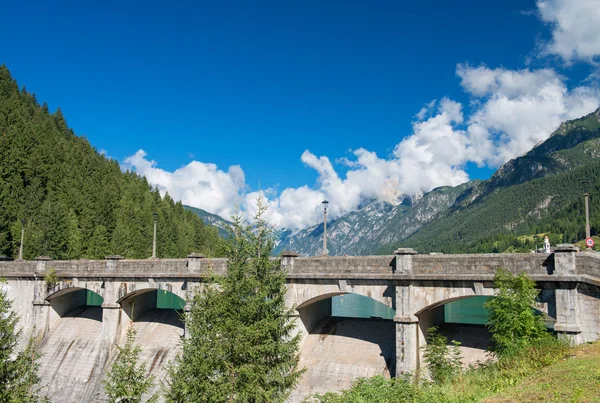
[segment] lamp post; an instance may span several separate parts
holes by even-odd
[[[589,213],[589,196],[588,189],[590,182],[589,180],[585,180],[581,182],[584,186],[585,209],[585,227],[586,239],[591,237],[590,236]],[[590,249],[592,248],[587,247]]]
[[[24,237],[24,233],[26,221],[25,219],[21,219],[22,228],[21,229],[21,239],[19,253],[19,260],[23,260],[23,249]]]
[[[153,239],[152,258],[155,259],[156,259],[156,244],[157,224],[157,220],[158,214],[159,213],[155,212],[153,214],[154,228],[153,235]]]
[[[323,243],[323,256],[327,256],[327,238],[326,229],[327,231],[326,224],[327,220],[326,218],[327,210],[329,202],[325,199],[322,203],[324,211],[324,224]]]

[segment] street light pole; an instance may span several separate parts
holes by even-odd
[[[19,253],[19,260],[23,260],[23,249],[24,237],[24,233],[26,221],[27,220],[23,219],[21,221],[22,226],[21,233],[21,239]]]
[[[153,241],[152,258],[155,259],[156,259],[156,244],[157,224],[157,219],[158,213],[154,212],[153,215],[154,222]]]
[[[327,256],[327,237],[326,230],[327,232],[326,224],[327,220],[326,218],[327,210],[329,202],[325,199],[322,203],[324,210],[324,224],[323,243],[323,256]]]
[[[589,191],[588,193],[589,180],[582,181],[585,187],[585,191],[584,195],[585,201],[585,227],[586,239],[591,237],[590,236],[590,232],[589,215]],[[588,247],[588,249],[592,249],[590,248]]]

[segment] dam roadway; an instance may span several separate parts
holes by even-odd
[[[426,328],[443,323],[443,305],[465,298],[493,295],[493,275],[498,268],[505,268],[515,273],[525,272],[536,281],[541,293],[535,308],[554,320],[554,330],[576,343],[596,340],[600,331],[600,258],[596,253],[578,251],[571,245],[562,245],[552,254],[419,255],[409,249],[399,249],[394,255],[351,257],[299,257],[293,253],[282,253],[281,264],[287,273],[287,303],[297,314],[297,331],[301,336],[300,366],[308,368],[291,400],[299,401],[308,394],[349,387],[356,378],[375,375],[395,376],[414,371],[422,365],[421,348],[426,342]],[[150,372],[161,381],[165,378],[165,365],[179,353],[179,340],[186,333],[178,312],[157,306],[157,292],[172,294],[188,302],[192,293],[202,291],[208,272],[226,273],[227,259],[207,259],[199,255],[191,255],[186,259],[124,260],[116,255],[100,261],[55,261],[41,256],[37,261],[0,261],[0,276],[8,280],[4,285],[23,326],[23,339],[32,334],[41,340],[41,374],[46,392],[53,401],[69,402],[104,401],[101,383],[131,320],[138,330],[137,341],[142,349],[142,358]],[[393,318],[341,318],[332,316],[332,298],[346,294],[357,294],[393,309]],[[49,269],[55,269],[59,282],[48,287],[43,278]],[[86,293],[96,293],[102,301],[95,307],[86,302]]]

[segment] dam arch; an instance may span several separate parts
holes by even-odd
[[[395,376],[396,355],[394,310],[381,302],[367,296],[356,293],[338,291],[318,295],[304,302],[297,308],[299,323],[304,333],[300,351],[299,368],[306,368],[297,388],[293,391],[290,401],[302,401],[311,394],[325,392],[332,389],[344,389],[349,387],[359,378],[380,375],[389,378]]]
[[[105,299],[97,292],[85,287],[73,286],[59,289],[51,293],[45,298],[45,302],[49,305],[48,316],[46,322],[47,330],[51,329],[61,318],[65,317],[84,316],[92,320],[102,322],[102,313],[101,306]]]
[[[50,396],[59,395],[66,397],[70,401],[91,401],[93,397],[93,391],[98,381],[101,377],[108,357],[104,334],[103,309],[104,297],[89,288],[69,285],[53,291],[45,299],[47,316],[45,322],[47,327],[39,346],[40,356],[40,375],[43,384],[47,385],[43,392]],[[87,354],[80,354],[83,350]]]
[[[414,315],[418,318],[417,337],[417,345],[419,353],[420,367],[423,362],[423,347],[427,344],[428,334],[428,328],[438,327],[438,333],[446,337],[448,346],[453,346],[452,340],[460,342],[461,362],[465,365],[474,364],[479,361],[486,361],[491,341],[491,335],[486,326],[487,322],[487,311],[483,306],[484,302],[488,299],[489,295],[465,295],[451,297],[434,303],[420,310]]]
[[[164,379],[166,375],[166,364],[173,361],[177,355],[181,353],[181,340],[184,335],[185,327],[183,318],[186,301],[178,295],[164,288],[152,287],[138,288],[120,297],[117,302],[120,306],[120,330],[117,338],[120,345],[124,343],[127,330],[132,325],[136,331],[135,345],[141,346],[140,361],[147,368],[147,375],[154,376],[158,379]],[[161,382],[156,382],[152,393],[159,392]]]

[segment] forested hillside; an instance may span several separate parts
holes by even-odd
[[[197,215],[185,209],[180,202],[176,203],[167,195],[162,199],[157,189],[152,189],[145,179],[132,172],[122,172],[117,161],[108,159],[96,151],[85,138],[77,136],[68,126],[60,110],[50,113],[46,104],[40,106],[34,94],[18,86],[5,65],[0,67],[0,255],[17,257],[20,243],[22,220],[25,220],[24,258],[31,259],[40,255],[47,255],[55,259],[102,258],[110,254],[118,254],[128,258],[148,258],[152,252],[153,212],[158,213],[158,237],[157,248],[159,257],[183,257],[194,251],[218,256],[222,241],[215,228],[205,225]]]
[[[502,252],[506,250],[525,250],[535,248],[535,239],[522,236],[544,233],[548,233],[553,243],[572,242],[585,238],[584,191],[589,190],[591,236],[600,233],[600,114],[599,110],[585,117],[564,123],[548,140],[536,147],[524,156],[508,162],[495,173],[490,180],[482,182],[459,197],[456,204],[400,244],[413,247],[422,252],[437,251],[447,253],[459,253]],[[390,253],[396,245],[391,245],[380,252]]]
[[[600,173],[600,161],[571,171],[534,180],[497,192],[482,203],[474,204],[467,209],[456,212],[431,223],[403,242],[402,245],[416,248],[420,252],[437,251],[447,253],[468,253],[502,252],[512,246],[519,247],[518,235],[546,233],[552,234],[553,243],[572,242],[585,238],[584,194],[586,186],[581,182],[591,177],[592,181],[589,187],[590,195],[590,223],[592,236],[600,231],[600,182],[597,178]],[[522,245],[534,248],[533,244]]]

